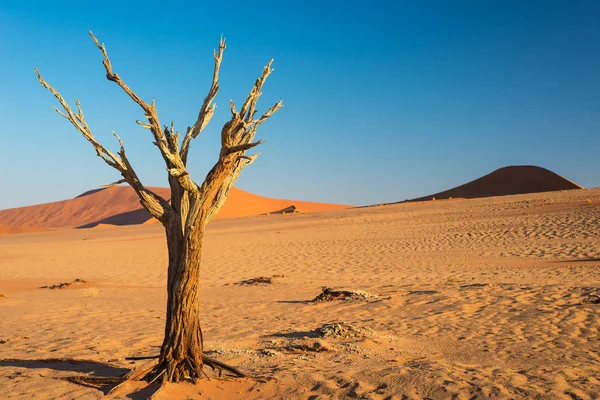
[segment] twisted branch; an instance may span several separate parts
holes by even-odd
[[[37,69],[33,68],[36,74],[40,83],[53,94],[62,106],[64,113],[54,107],[57,112],[70,121],[73,126],[92,144],[98,156],[103,159],[106,163],[121,173],[123,179],[114,183],[109,186],[119,183],[128,182],[139,196],[140,202],[150,213],[153,217],[157,218],[160,222],[166,221],[168,214],[173,210],[167,201],[160,196],[144,187],[128,160],[121,139],[115,134],[120,145],[119,156],[113,153],[96,140],[84,117],[83,111],[80,103],[76,100],[76,104],[78,111],[76,115],[61,94],[45,81]]]
[[[131,90],[118,74],[113,72],[112,65],[108,55],[104,44],[100,44],[96,37],[89,31],[91,37],[104,58],[103,62],[106,72],[107,79],[114,82],[136,103],[142,108],[148,121],[147,125],[138,121],[139,124],[150,130],[155,140],[153,143],[158,147],[170,174],[178,178],[179,183],[186,191],[197,191],[197,186],[192,180],[186,170],[185,164],[182,159],[173,142],[172,132],[162,129],[156,109],[154,98],[151,104],[147,103]],[[176,175],[171,174],[171,171],[176,171]]]
[[[196,138],[209,123],[213,115],[216,108],[216,104],[212,104],[219,90],[219,86],[218,82],[220,66],[223,58],[223,52],[226,47],[225,39],[222,37],[220,40],[219,48],[218,52],[214,50],[214,59],[215,63],[211,87],[200,109],[196,122],[187,131],[182,143],[180,153],[182,158],[186,163],[191,140]]]

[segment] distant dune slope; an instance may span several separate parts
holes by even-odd
[[[38,205],[4,210],[0,210],[0,225],[19,227],[63,228],[70,227],[91,227],[99,224],[122,225],[140,224],[150,222],[151,217],[141,206],[138,198],[134,191],[128,186],[117,186],[106,189],[91,190],[73,199]],[[295,205],[307,212],[315,212],[347,208],[349,206],[330,204],[274,199],[263,197],[249,193],[234,187],[231,191],[228,199],[216,218],[227,218],[257,215]],[[151,187],[151,190],[168,199],[170,195],[170,190],[166,188]]]
[[[508,166],[496,170],[489,174],[460,186],[445,191],[422,197],[410,200],[411,201],[419,201],[430,200],[435,197],[436,199],[461,198],[477,198],[543,192],[577,189],[582,189],[583,187],[562,177],[555,173],[544,168],[536,166]]]
[[[24,227],[22,226],[14,226],[0,225],[0,234],[8,234],[27,233],[44,231],[47,229],[43,228]]]

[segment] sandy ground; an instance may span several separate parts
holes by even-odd
[[[201,293],[206,351],[213,357],[232,364],[261,379],[206,380],[197,385],[169,385],[158,398],[309,399],[348,398],[379,399],[475,399],[496,398],[589,399],[600,397],[600,304],[592,303],[594,293],[600,295],[600,188],[484,199],[432,201],[300,215],[276,215],[213,221],[206,240]],[[100,399],[106,391],[75,385],[60,378],[79,374],[114,375],[144,361],[126,361],[127,356],[156,354],[162,338],[165,305],[166,251],[160,225],[148,225],[30,233],[0,236],[0,336],[0,398]],[[311,303],[324,285],[364,290],[380,297],[364,300]],[[271,284],[251,286],[235,284],[248,278],[284,274]],[[150,392],[131,384],[121,398],[146,398]],[[65,289],[42,289],[38,287],[78,279],[94,283],[77,283]],[[43,361],[68,357],[89,362]],[[341,323],[338,330],[328,330],[326,324]]]

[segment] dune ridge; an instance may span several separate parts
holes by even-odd
[[[463,198],[479,198],[543,192],[578,189],[583,189],[583,187],[547,169],[538,166],[528,165],[522,165],[520,166],[507,166],[496,170],[484,176],[454,188],[426,196],[413,199],[408,201],[421,201],[434,199]]]
[[[4,210],[0,210],[0,225],[11,226],[11,229],[6,229],[6,234],[20,229],[24,231],[31,228],[83,228],[94,227],[98,225],[134,225],[154,222],[147,211],[140,206],[138,197],[130,186],[115,186],[110,188],[90,190],[72,199],[37,205]],[[258,215],[296,205],[306,212],[316,212],[342,209],[350,207],[344,205],[266,198],[233,187],[225,204],[215,218],[224,218],[241,217]],[[170,199],[170,188],[150,187],[148,188],[166,199]]]

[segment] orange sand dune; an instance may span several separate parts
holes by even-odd
[[[47,229],[41,228],[36,228],[20,226],[0,225],[0,234],[11,234],[24,233],[37,232],[44,231]]]
[[[14,227],[33,228],[57,228],[90,227],[100,225],[133,225],[153,222],[151,216],[140,206],[138,197],[129,186],[116,186],[112,188],[91,190],[73,199],[38,205],[4,210],[0,210],[0,224]],[[349,206],[330,204],[273,199],[252,194],[236,188],[232,188],[229,198],[216,218],[227,218],[257,215],[288,207],[292,203],[296,204],[307,212],[315,212],[347,208]],[[170,190],[166,188],[151,187],[150,189],[167,199],[170,197]]]
[[[460,186],[445,191],[422,197],[410,200],[411,201],[421,201],[434,199],[463,198],[478,198],[519,194],[546,192],[555,191],[577,189],[582,189],[583,187],[562,177],[555,173],[544,168],[536,166],[508,166],[496,170],[489,174]]]

